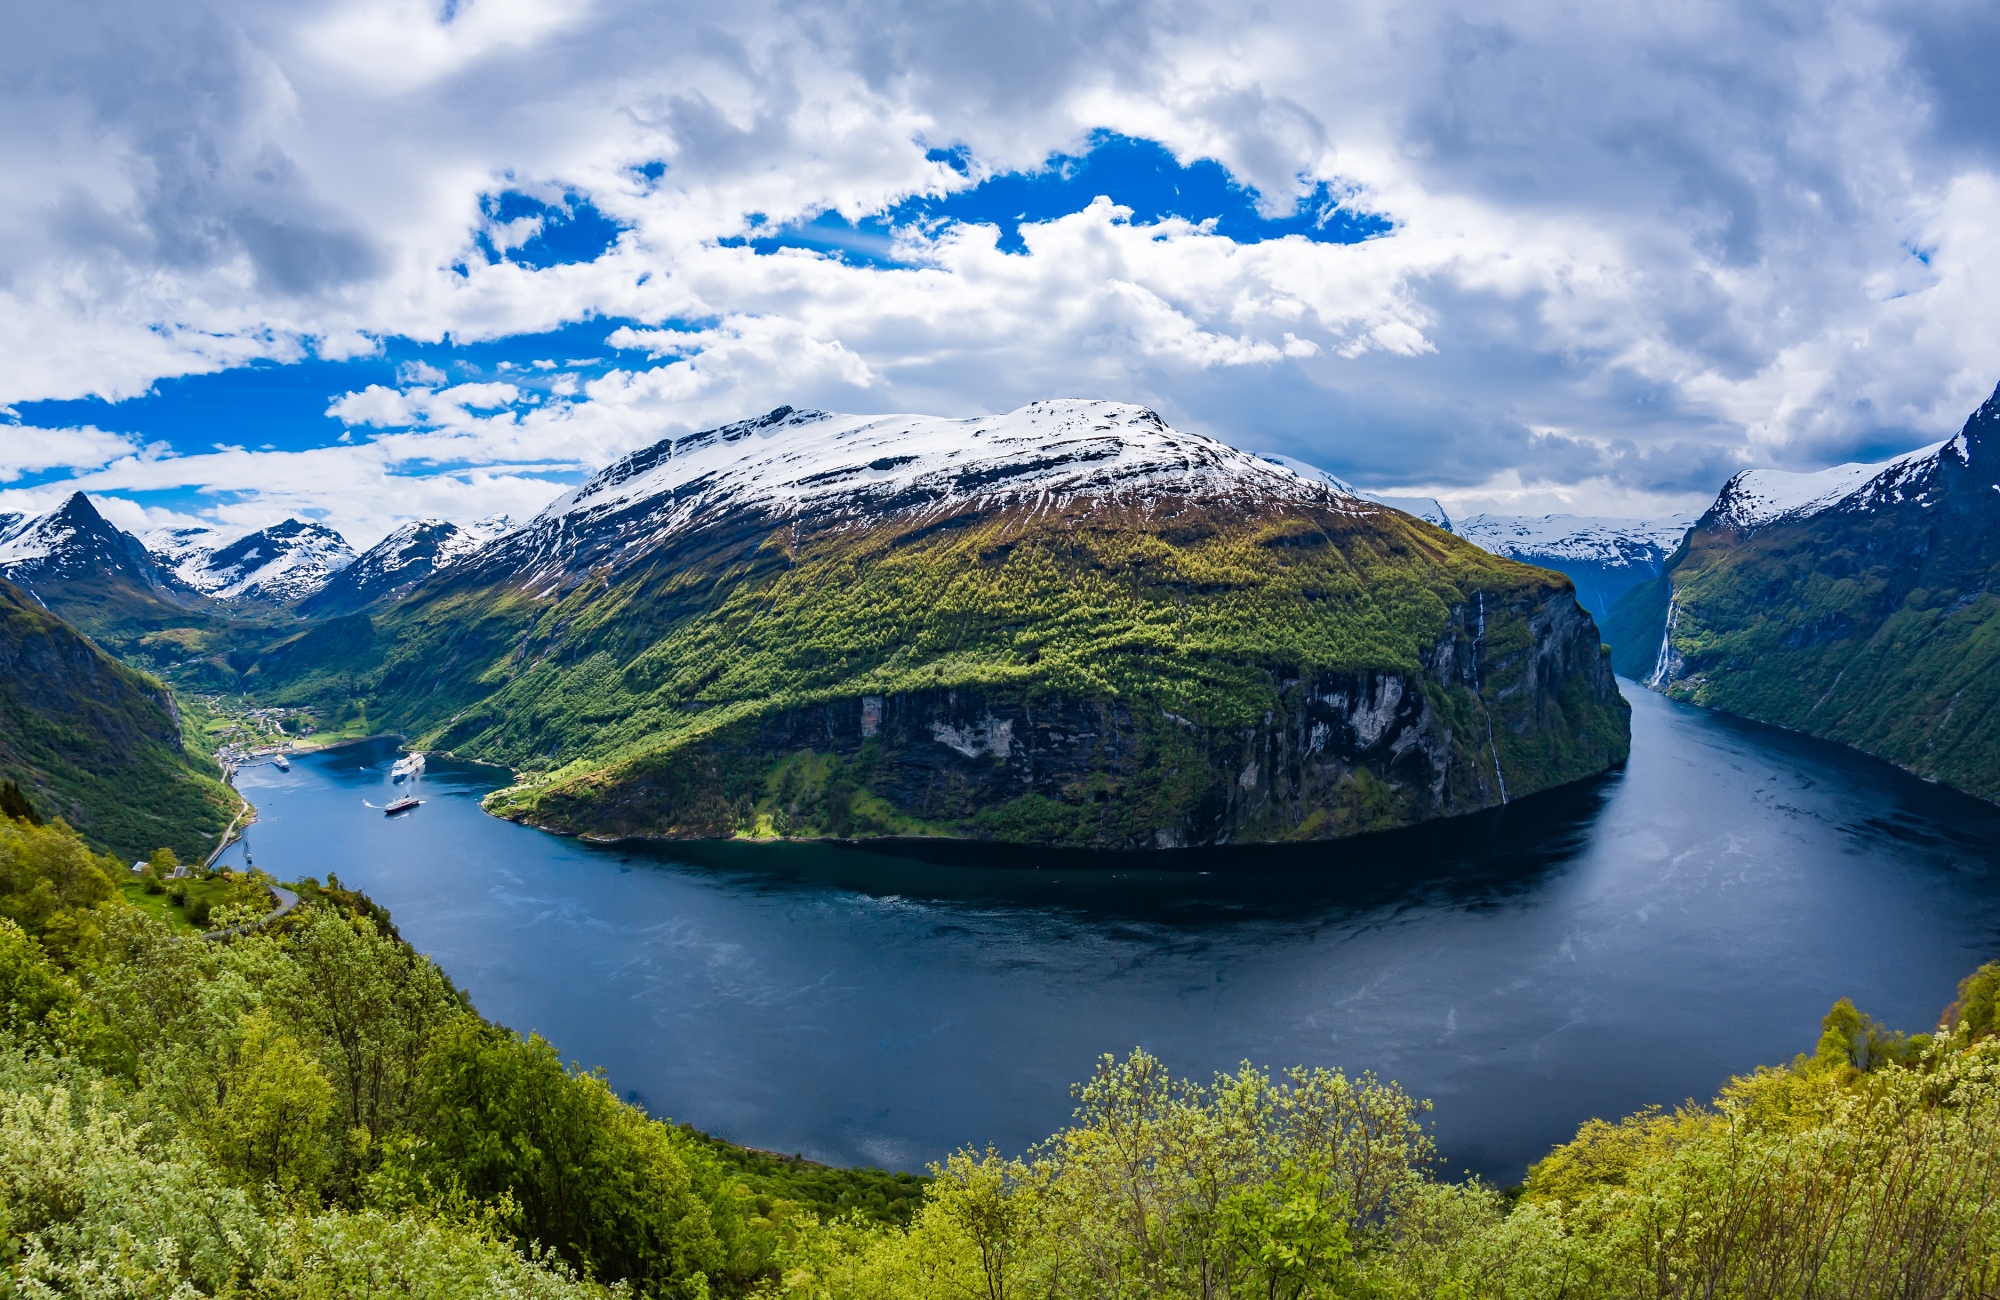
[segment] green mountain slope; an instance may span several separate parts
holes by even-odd
[[[1655,648],[1620,660],[1620,669],[1658,682],[1674,696],[1847,743],[1974,794],[2000,797],[2000,553],[2000,392],[1995,392],[1954,440],[1935,451],[1894,463],[1838,501],[1790,511],[1754,508],[1755,481],[1734,481],[1694,531],[1660,586],[1632,593],[1613,615],[1633,626],[1632,641]]]
[[[1561,576],[1497,558],[1403,514],[1221,458],[1222,490],[1119,490],[910,497],[895,474],[922,451],[876,458],[887,485],[867,501],[788,511],[739,500],[663,530],[658,519],[689,507],[676,482],[722,492],[695,448],[645,451],[601,476],[605,489],[669,466],[680,478],[589,516],[562,510],[419,587],[384,613],[324,623],[262,657],[251,676],[285,697],[331,707],[364,696],[372,717],[412,732],[418,744],[512,765],[529,779],[494,800],[502,814],[573,833],[668,836],[943,834],[1118,848],[1329,837],[1477,809],[1601,771],[1625,757],[1628,720],[1592,626]],[[976,473],[1067,474],[1084,456],[1053,432],[1040,451]],[[792,423],[759,437],[809,437],[825,416],[774,412]],[[1145,458],[1089,425],[1097,460]],[[831,474],[804,459],[799,481]]]
[[[111,659],[19,588],[0,580],[0,776],[20,783],[43,818],[63,817],[100,850],[134,860],[165,844],[190,861],[204,857],[240,804],[211,763],[183,751],[180,720],[163,685]]]

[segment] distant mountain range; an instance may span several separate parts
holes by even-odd
[[[2000,798],[2000,622],[2000,389],[1952,439],[1878,464],[1846,465],[1808,475],[1749,470],[1730,479],[1656,581],[1638,586],[1619,603],[1611,619],[1620,670],[1674,696],[1845,742],[1986,798]]]
[[[1330,837],[1480,809],[1605,770],[1625,756],[1628,722],[1595,629],[1558,576],[1504,560],[1326,480],[1169,427],[1153,412],[1114,403],[1060,401],[980,420],[843,416],[788,409],[642,449],[388,602],[324,618],[259,654],[244,681],[271,697],[332,704],[356,694],[423,744],[512,765],[528,779],[493,803],[506,816],[594,836],[947,835],[1126,849]]]
[[[406,523],[358,557],[341,535],[320,523],[291,519],[246,533],[199,527],[154,530],[139,538],[109,523],[81,492],[46,516],[0,515],[0,577],[17,584],[48,608],[133,662],[160,669],[209,658],[215,671],[205,685],[233,686],[228,656],[240,660],[274,635],[283,635],[290,616],[311,617],[347,612],[395,596],[466,555],[507,528],[504,516],[465,526],[433,518]]]
[[[216,599],[282,605],[312,596],[356,559],[353,550],[337,532],[318,523],[289,519],[265,528],[236,536],[209,528],[188,528],[154,531],[141,537],[150,553],[186,587]]]
[[[1554,514],[1534,517],[1477,514],[1459,521],[1456,528],[1459,534],[1492,553],[1562,572],[1575,583],[1578,599],[1604,629],[1613,606],[1634,586],[1656,579],[1694,521],[1691,515],[1644,520]]]

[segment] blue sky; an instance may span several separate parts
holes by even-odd
[[[2000,38],[1988,6],[1835,3],[1789,17],[1746,3],[1667,16],[1637,3],[1563,12],[1526,4],[1140,4],[1013,12],[931,6],[598,4],[488,0],[435,12],[379,0],[330,0],[297,12],[219,0],[196,12],[112,2],[78,16],[25,11],[0,62],[0,102],[15,127],[0,144],[0,510],[38,509],[83,486],[131,526],[197,519],[249,528],[297,512],[367,540],[413,514],[527,513],[588,470],[640,444],[783,404],[972,415],[1055,395],[1132,399],[1242,446],[1300,456],[1377,489],[1438,494],[1460,511],[1656,514],[1699,505],[1733,469],[1875,458],[1948,435],[2000,376],[2000,138],[1982,71],[1958,52]]]

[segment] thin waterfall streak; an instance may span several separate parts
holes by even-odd
[[[1656,664],[1653,672],[1645,684],[1650,688],[1659,689],[1663,683],[1670,668],[1671,636],[1677,621],[1678,605],[1674,597],[1670,596],[1660,648],[1656,656]]]
[[[1479,667],[1485,628],[1482,592],[1476,593],[1477,627],[1475,639],[1474,672],[1475,693],[1479,696],[1489,733],[1489,748],[1493,763],[1501,803],[1504,807],[1508,802],[1503,770],[1497,750],[1497,741],[1492,721],[1491,710],[1483,696],[1483,684]]]

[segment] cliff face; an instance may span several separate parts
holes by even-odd
[[[1204,725],[1145,698],[1121,699],[991,688],[924,690],[782,709],[733,725],[606,779],[501,804],[503,811],[554,829],[604,836],[718,837],[742,834],[830,836],[947,835],[1116,849],[1147,849],[1330,838],[1483,809],[1604,770],[1626,755],[1628,716],[1588,618],[1565,592],[1533,603],[1460,605],[1416,671],[1321,671],[1267,682],[1273,706],[1244,726]],[[1495,646],[1486,635],[1504,623],[1512,645]]]
[[[1813,476],[1749,472],[1730,481],[1658,583],[1635,592],[1615,613],[1653,648],[1619,664],[1672,696],[1834,739],[1987,798],[2000,798],[2000,744],[1992,725],[2000,716],[2000,390],[1951,440],[1879,466],[1842,466]]]

